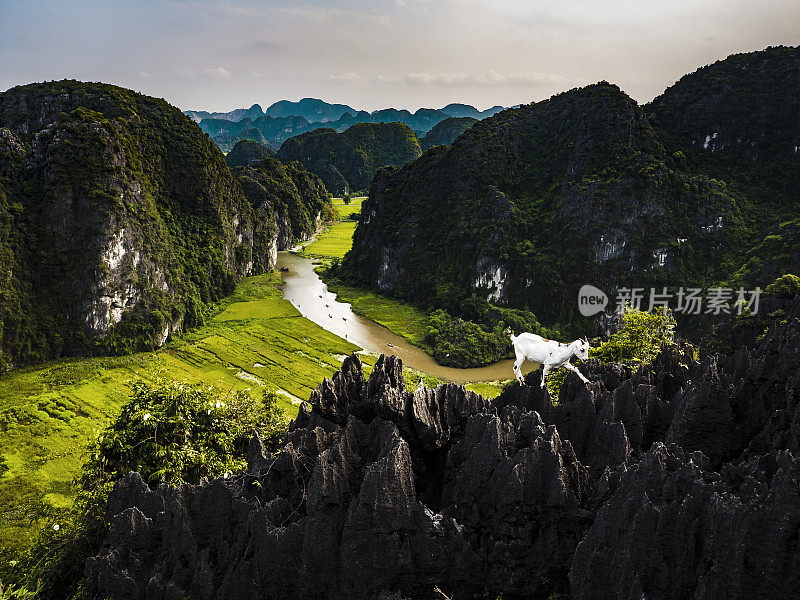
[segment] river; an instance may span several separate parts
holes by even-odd
[[[349,303],[337,302],[336,297],[314,271],[313,260],[291,252],[279,252],[276,267],[285,267],[289,270],[281,273],[284,283],[283,296],[297,308],[302,315],[327,330],[359,346],[366,351],[378,354],[394,354],[401,358],[404,365],[435,376],[443,380],[461,383],[504,380],[513,378],[513,360],[505,359],[484,367],[459,369],[440,365],[429,355],[403,338],[380,325],[354,313]],[[539,366],[526,361],[522,372],[526,373]]]

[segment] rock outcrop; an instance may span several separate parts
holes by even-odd
[[[275,153],[269,148],[263,144],[249,139],[244,139],[237,142],[226,156],[225,160],[230,168],[252,166],[267,158],[275,157]]]
[[[282,145],[277,155],[282,161],[298,161],[310,171],[320,177],[329,191],[338,196],[368,189],[375,173],[382,167],[403,165],[421,155],[420,144],[415,134],[407,125],[400,123],[358,123],[339,133],[331,128],[321,128],[287,139]]]
[[[492,402],[453,384],[407,390],[398,358],[381,356],[367,379],[356,354],[346,359],[332,379],[323,381],[292,423],[283,452],[269,456],[256,436],[250,446],[248,473],[231,478],[152,490],[134,473],[119,482],[109,500],[110,531],[101,552],[86,562],[87,589],[93,594],[121,599],[224,598],[434,598],[434,587],[459,598],[481,594],[508,599],[566,597],[579,599],[702,598],[796,598],[800,585],[800,466],[797,458],[800,442],[800,306],[797,302],[787,325],[775,326],[761,345],[728,358],[717,356],[696,361],[689,348],[666,347],[652,364],[639,368],[588,361],[579,367],[592,381],[586,386],[569,373],[554,407],[538,386],[538,374],[529,375],[525,386],[513,385]]]
[[[779,48],[733,56],[686,76],[650,104],[641,107],[616,86],[603,82],[565,92],[542,101],[508,109],[472,125],[446,148],[437,148],[399,169],[380,171],[374,179],[342,274],[361,285],[429,307],[456,307],[472,295],[533,312],[541,323],[566,323],[581,319],[575,299],[582,285],[593,284],[612,296],[624,288],[651,288],[708,287],[719,281],[725,287],[764,288],[781,274],[794,272],[800,260],[797,217],[800,200],[800,133],[796,117],[800,92],[800,48]],[[677,315],[683,332],[698,342],[711,323],[691,320],[686,312]],[[680,306],[673,296],[671,308]]]
[[[281,222],[289,240],[312,234],[331,207],[322,183],[299,166],[270,166],[262,170],[258,203],[243,193],[241,180],[234,177],[218,149],[187,116],[166,102],[111,85],[64,81],[15,87],[0,95],[0,370],[68,355],[150,350],[163,343],[172,332],[201,323],[203,306],[230,293],[240,277],[269,270]]]

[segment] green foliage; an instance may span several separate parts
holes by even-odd
[[[290,138],[283,143],[277,157],[286,161],[300,161],[312,172],[319,176],[332,193],[347,196],[350,190],[363,190],[368,188],[376,172],[387,165],[402,165],[420,156],[421,150],[416,136],[408,126],[401,123],[358,123],[339,133],[331,128],[321,128]]]
[[[265,392],[262,399],[255,399],[246,392],[233,392],[224,396],[211,387],[184,383],[164,382],[153,386],[139,381],[134,385],[131,399],[123,408],[115,423],[103,433],[92,456],[86,478],[115,479],[135,470],[150,484],[196,482],[202,477],[214,477],[239,471],[246,467],[245,453],[253,432],[258,431],[269,447],[277,448],[288,423],[284,414],[278,407],[276,395]]]
[[[259,432],[269,449],[278,450],[289,422],[279,409],[274,395],[264,394],[262,398],[255,398],[244,392],[225,393],[212,387],[162,380],[154,384],[139,382],[134,384],[131,396],[118,417],[98,438],[79,483],[79,492],[74,507],[51,514],[52,525],[43,529],[34,546],[18,566],[22,584],[39,590],[38,597],[44,599],[67,598],[79,591],[86,559],[98,551],[108,527],[105,511],[108,495],[115,481],[132,471],[137,471],[153,486],[163,483],[196,483],[203,477],[227,477],[246,468],[246,450],[255,431]]]
[[[37,592],[31,590],[27,587],[23,585],[8,585],[4,586],[0,581],[0,600],[35,600],[37,597]]]
[[[278,390],[282,409],[293,416],[299,398],[306,398],[324,377],[331,377],[343,357],[359,349],[300,316],[290,302],[281,298],[281,278],[274,273],[242,279],[233,293],[206,315],[206,326],[183,334],[158,352],[111,358],[101,357],[66,360],[34,368],[16,370],[0,377],[0,472],[4,472],[0,489],[0,581],[7,582],[3,567],[31,545],[38,530],[52,526],[52,511],[68,508],[75,501],[76,488],[71,484],[87,457],[87,445],[98,436],[98,429],[112,422],[127,399],[134,380],[156,382],[160,377],[198,382],[234,392],[250,389]],[[366,355],[363,359],[368,371],[374,359]]]
[[[649,363],[656,357],[664,345],[673,344],[676,322],[670,310],[659,306],[652,312],[639,311],[628,306],[624,311],[622,329],[596,347],[590,348],[590,357],[606,362],[620,363],[624,362]],[[557,399],[567,371],[564,367],[549,372],[546,383],[551,398]]]
[[[265,271],[271,260],[271,242],[277,234],[275,227],[278,221],[285,221],[284,234],[287,238],[283,241],[290,246],[311,236],[317,229],[317,217],[326,222],[335,216],[327,191],[319,178],[310,173],[298,162],[285,164],[274,158],[268,157],[250,166],[234,169],[234,173],[256,214],[256,220],[253,245],[255,252],[253,256],[254,270],[258,273]]]
[[[590,350],[590,357],[599,359],[605,362],[637,362],[648,363],[654,359],[663,345],[672,343],[674,338],[675,320],[670,310],[662,307],[656,307],[653,312],[639,311],[626,306],[623,318],[623,324],[620,332],[614,334],[599,346]]]
[[[435,146],[442,145],[448,146],[452,144],[454,140],[479,120],[471,117],[451,117],[436,124],[424,137],[420,138],[420,145],[423,151],[425,151]]]
[[[18,366],[60,356],[88,353],[119,353],[148,348],[162,331],[149,316],[154,310],[170,316],[173,308],[194,299],[207,306],[231,292],[244,267],[234,252],[234,214],[243,227],[252,223],[252,210],[214,144],[184,114],[164,101],[110,85],[62,81],[20,86],[0,94],[0,131],[4,131],[0,162],[12,168],[0,168],[0,229],[8,227],[9,236],[0,235],[0,262],[10,267],[0,278],[0,321],[3,325],[0,346],[4,362]],[[138,297],[138,312],[117,325],[106,342],[87,327],[86,299],[97,298],[99,282],[107,281],[116,290],[129,290]],[[113,271],[108,264],[109,245],[124,234],[128,251]],[[14,165],[26,159],[29,168],[17,169]],[[167,290],[153,273],[154,269],[167,282]],[[37,155],[28,154],[35,139]]]
[[[263,136],[256,136],[256,140],[245,137],[236,143],[226,156],[225,161],[230,168],[251,166],[267,158],[274,157],[275,153],[263,143]],[[247,136],[249,134],[245,131],[243,135]]]
[[[726,282],[732,287],[763,288],[781,273],[794,272],[800,247],[800,222],[797,218],[800,184],[800,154],[794,151],[800,131],[794,116],[800,75],[799,49],[781,47],[732,57],[688,75],[648,106],[640,107],[617,88],[605,82],[560,94],[547,100],[509,110],[474,124],[448,148],[437,147],[401,169],[379,171],[363,210],[376,216],[358,227],[342,269],[352,284],[368,288],[380,283],[383,290],[418,306],[442,308],[455,315],[458,303],[478,291],[475,282],[501,267],[504,271],[503,297],[508,306],[532,310],[544,324],[580,322],[574,299],[581,285],[591,283],[605,289],[623,287],[708,287]],[[686,335],[699,337],[707,325],[680,316]],[[386,280],[387,249],[389,258],[398,281]],[[665,265],[653,259],[665,252]]]
[[[773,283],[766,287],[765,293],[776,298],[791,299],[796,297],[800,292],[800,277],[792,274],[785,274],[776,279]]]
[[[487,331],[476,323],[452,317],[443,310],[439,309],[432,312],[428,318],[428,326],[425,338],[426,343],[432,348],[434,357],[439,364],[458,367],[471,367],[482,366],[496,361],[509,351],[510,345],[501,322],[496,325],[493,330]]]

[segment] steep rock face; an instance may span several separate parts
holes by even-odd
[[[732,55],[685,76],[645,107],[669,148],[683,153],[693,169],[725,182],[736,194],[754,224],[746,233],[746,258],[734,266],[732,284],[763,288],[780,275],[800,271],[800,248],[797,241],[798,224],[797,217],[800,206],[800,125],[796,116],[800,110],[800,47],[778,46],[761,51]]]
[[[319,129],[288,139],[278,152],[278,159],[289,161],[298,161],[322,179],[328,189],[335,195],[343,195],[350,192],[368,189],[374,175],[379,168],[390,165],[403,165],[422,154],[416,135],[406,125],[399,123],[362,123],[354,125],[341,133],[331,129]]]
[[[736,54],[686,75],[655,99],[647,107],[654,113],[659,126],[688,141],[692,146],[706,150],[710,153],[732,154],[740,164],[772,162],[792,156],[797,157],[800,152],[800,126],[796,117],[800,108],[800,47],[779,46],[756,52]]]
[[[300,242],[310,239],[324,220],[329,219],[332,215],[327,191],[319,178],[309,172],[298,163],[285,164],[267,155],[251,165],[232,169],[255,213],[253,268],[258,272],[264,272],[274,267],[278,251],[290,249]]]
[[[196,323],[199,306],[229,293],[236,279],[250,270],[240,248],[252,249],[253,211],[215,147],[190,120],[165,102],[109,85],[64,81],[16,87],[0,95],[0,152],[10,158],[2,160],[2,185],[7,205],[6,216],[14,234],[0,240],[9,263],[13,292],[0,301],[4,366],[95,349],[113,352],[127,348],[153,348],[172,327]]]
[[[200,324],[203,305],[230,293],[239,277],[265,271],[274,264],[274,252],[282,246],[278,234],[282,227],[284,247],[313,233],[331,209],[322,183],[299,166],[283,166],[275,160],[259,170],[251,167],[245,176],[234,177],[217,148],[185,115],[165,102],[110,85],[65,81],[16,87],[0,95],[0,254],[0,370],[49,358],[82,353],[114,353],[153,349],[182,327]],[[251,180],[258,183],[260,196],[241,191]]]
[[[86,563],[88,591],[116,598],[276,598],[433,598],[434,585],[458,598],[483,593],[516,599],[563,595],[580,599],[694,598],[699,599],[795,598],[800,585],[800,466],[797,350],[800,346],[800,302],[795,302],[788,324],[774,327],[761,346],[728,359],[716,356],[697,363],[687,348],[666,348],[652,364],[638,369],[589,361],[579,366],[592,382],[586,385],[569,373],[555,407],[538,388],[538,374],[529,375],[525,386],[513,385],[492,403],[455,385],[406,390],[399,359],[381,356],[367,380],[356,355],[345,360],[341,371],[320,385],[292,423],[285,448],[276,456],[266,455],[258,437],[250,444],[248,473],[225,480],[150,490],[135,473],[118,483],[108,503],[111,528],[102,551]]]
[[[401,169],[381,171],[374,180],[354,237],[353,249],[344,264],[346,271],[361,283],[420,303],[431,303],[441,294],[468,296],[474,293],[521,308],[528,307],[543,321],[572,319],[577,308],[573,300],[580,286],[590,282],[610,290],[627,282],[685,283],[698,275],[720,273],[720,255],[734,251],[740,210],[721,184],[687,171],[674,156],[667,154],[641,107],[613,85],[602,83],[563,93],[545,101],[507,110],[473,125],[448,147],[433,151]]]
[[[421,148],[424,152],[434,146],[441,145],[450,146],[454,140],[475,123],[479,120],[472,117],[452,117],[439,122],[424,136],[419,140]]]

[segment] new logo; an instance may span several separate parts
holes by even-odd
[[[586,317],[592,316],[603,311],[608,304],[609,300],[607,295],[601,290],[591,285],[586,284],[581,287],[578,294],[578,300],[579,310],[582,315]]]

